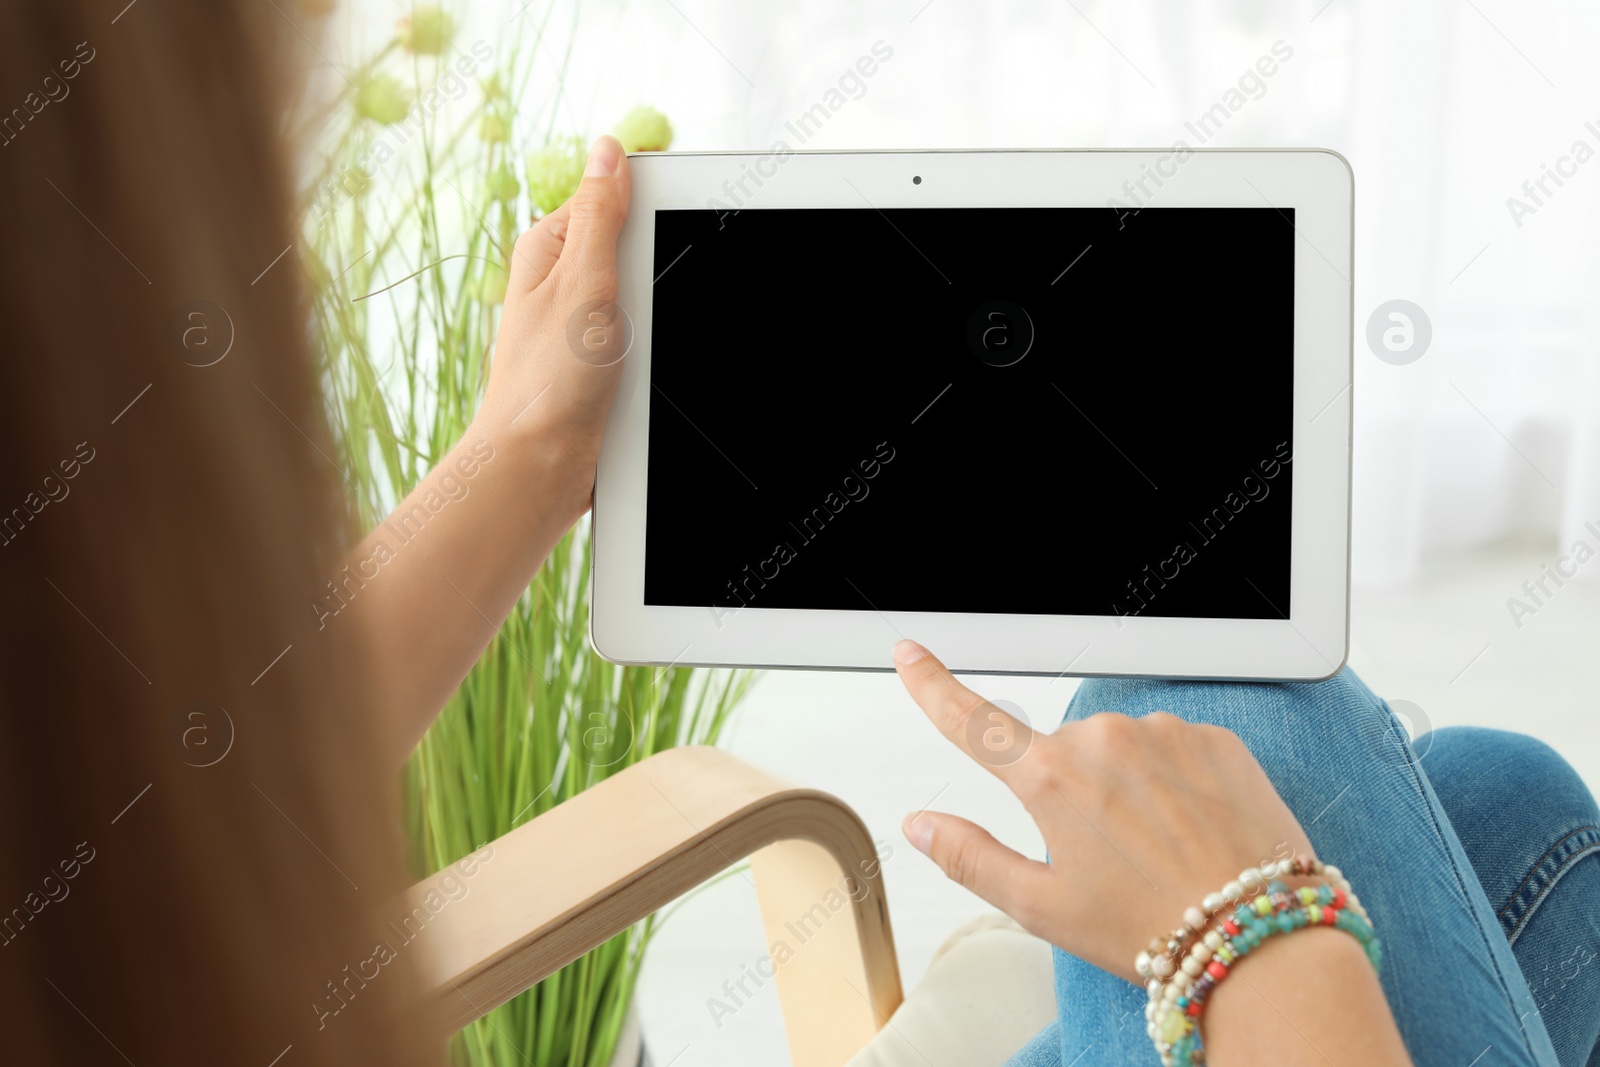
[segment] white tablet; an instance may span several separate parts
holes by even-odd
[[[774,152],[634,156],[632,209],[620,241],[620,303],[632,330],[598,468],[593,527],[592,644],[603,657],[621,663],[889,670],[894,640],[914,637],[962,672],[1316,680],[1336,672],[1347,655],[1351,360],[1352,172],[1330,151],[1035,151],[814,153]]]

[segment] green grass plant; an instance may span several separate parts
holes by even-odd
[[[491,362],[513,240],[534,216],[561,202],[574,182],[571,133],[556,130],[559,96],[536,108],[523,107],[534,57],[562,56],[549,38],[554,4],[529,10],[466,96],[433,114],[411,109],[464,50],[450,13],[418,8],[400,33],[348,73],[348,82],[305,111],[322,144],[305,176],[303,262],[312,280],[312,323],[352,510],[364,529],[377,524],[470,426]],[[588,645],[590,544],[586,520],[556,546],[403,772],[414,873],[425,876],[639,760],[674,745],[714,743],[754,679],[749,673],[614,666],[597,657]],[[655,923],[654,917],[615,937],[462,1031],[452,1042],[455,1062],[479,1066],[605,1067],[613,1053]],[[400,145],[392,159],[375,161],[378,141]],[[642,126],[671,134],[664,120],[650,113]]]

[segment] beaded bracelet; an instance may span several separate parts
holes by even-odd
[[[1192,940],[1204,933],[1214,915],[1244,899],[1252,897],[1272,878],[1287,872],[1288,868],[1280,871],[1280,866],[1300,862],[1303,858],[1297,856],[1295,860],[1271,861],[1259,867],[1245,869],[1236,880],[1228,883],[1220,892],[1207,895],[1198,908],[1192,906],[1184,912],[1184,925],[1173,931],[1166,939],[1154,938],[1135,961],[1136,971],[1144,978],[1165,980],[1174,974],[1183,952],[1189,948]]]
[[[1193,939],[1205,933],[1216,914],[1245,900],[1254,898],[1271,879],[1294,875],[1320,876],[1335,884],[1347,894],[1355,911],[1365,914],[1338,868],[1302,855],[1293,858],[1267,862],[1259,867],[1248,868],[1219,892],[1206,895],[1200,908],[1191,907],[1185,911],[1184,924],[1165,939],[1155,938],[1135,960],[1135,971],[1149,982],[1164,982],[1176,973],[1181,963],[1181,955]]]
[[[1235,919],[1226,924],[1240,931],[1226,939],[1203,973],[1173,1001],[1157,1024],[1157,1045],[1164,1063],[1177,1065],[1206,1063],[1199,1025],[1208,996],[1231,972],[1233,964],[1269,937],[1315,925],[1333,926],[1354,935],[1362,945],[1375,969],[1381,966],[1381,949],[1368,920],[1334,902],[1339,891],[1327,886],[1298,890],[1298,900],[1278,883],[1273,888],[1283,890],[1270,900],[1273,909],[1263,915],[1260,905],[1270,899],[1266,895],[1237,912]],[[1308,895],[1316,898],[1308,903],[1303,900]],[[1286,902],[1280,907],[1278,897]]]
[[[1362,945],[1375,969],[1381,964],[1381,948],[1363,907],[1339,869],[1303,855],[1244,870],[1238,879],[1185,912],[1185,925],[1164,941],[1158,938],[1135,960],[1135,970],[1146,979],[1150,1000],[1146,1010],[1147,1029],[1165,1065],[1205,1063],[1199,1032],[1200,1017],[1211,991],[1227,976],[1234,962],[1269,937],[1314,925],[1331,925],[1354,935]],[[1277,878],[1288,875],[1321,876],[1332,883],[1291,891]],[[1237,905],[1229,916],[1226,909]]]
[[[1300,895],[1291,895],[1281,881],[1271,881],[1257,898],[1246,902],[1217,928],[1210,930],[1182,962],[1180,971],[1171,981],[1150,989],[1152,1002],[1147,1008],[1147,1021],[1159,1025],[1176,1009],[1181,1010],[1188,1004],[1202,1003],[1211,986],[1226,974],[1225,968],[1245,950],[1247,929],[1256,939],[1265,935],[1264,925],[1302,903]],[[1336,889],[1322,894],[1331,906]],[[1317,891],[1309,890],[1305,893],[1313,900],[1319,899]],[[1338,903],[1341,909],[1346,905],[1347,899],[1341,896]],[[1169,1041],[1173,1038],[1168,1034],[1163,1039]]]
[[[1162,1001],[1197,1017],[1211,989],[1225,977],[1235,960],[1246,954],[1269,937],[1314,925],[1336,926],[1357,937],[1375,968],[1381,968],[1381,948],[1374,939],[1370,922],[1362,916],[1347,910],[1348,899],[1342,890],[1326,885],[1289,891],[1281,883],[1273,882],[1262,896],[1242,907],[1221,925],[1223,940],[1209,960],[1205,960],[1201,971],[1193,977],[1168,987],[1175,995]]]
[[[1152,979],[1149,985],[1151,1004],[1146,1010],[1153,1037],[1156,1016],[1165,1012],[1179,995],[1187,992],[1199,978],[1227,939],[1243,932],[1243,924],[1252,922],[1256,917],[1279,913],[1295,906],[1309,906],[1318,903],[1317,891],[1310,889],[1300,891],[1298,896],[1290,896],[1282,883],[1272,882],[1266,891],[1235,914],[1233,919],[1224,920],[1221,928],[1209,930],[1201,942],[1196,944],[1178,967],[1179,972],[1170,983]],[[1338,903],[1338,911],[1350,906],[1359,914],[1364,914],[1352,894],[1342,887],[1327,887],[1322,893],[1322,907]],[[1229,951],[1236,953],[1237,946],[1229,946]]]

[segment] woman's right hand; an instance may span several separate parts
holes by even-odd
[[[960,683],[936,658],[912,641],[899,641],[893,652],[896,669],[907,690],[940,732],[1007,784],[1036,822],[1050,851],[1051,863],[1031,860],[999,842],[981,827],[954,815],[924,812],[907,816],[903,828],[911,843],[934,860],[948,876],[1003,911],[1032,933],[1089,962],[1142,986],[1132,963],[1149,941],[1180,926],[1185,911],[1233,880],[1246,868],[1312,851],[1307,836],[1240,738],[1221,727],[1190,724],[1164,712],[1135,719],[1109,712],[1064,724],[1052,734],[1036,733]]]

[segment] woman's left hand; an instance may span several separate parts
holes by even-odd
[[[631,186],[627,157],[616,139],[604,135],[593,144],[581,184],[572,197],[520,236],[513,249],[503,314],[484,403],[477,419],[497,441],[528,442],[571,476],[568,523],[575,520],[592,498],[594,471],[605,421],[620,377],[622,360],[632,335],[618,306],[617,242],[628,210]]]
[[[521,235],[513,250],[504,307],[484,402],[464,436],[397,508],[393,518],[371,531],[350,557],[357,573],[383,571],[382,581],[366,580],[351,607],[369,626],[375,680],[395,761],[402,761],[480,656],[553,547],[592,504],[596,463],[605,422],[615,393],[629,334],[617,305],[617,244],[630,200],[628,161],[615,138],[602,137],[591,150],[584,178],[573,197]]]

